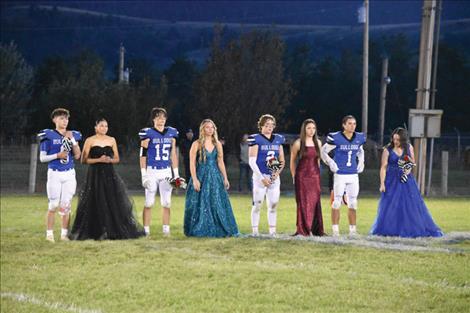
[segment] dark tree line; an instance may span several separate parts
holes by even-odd
[[[194,91],[195,97],[194,105],[189,112],[193,123],[208,117],[215,121],[221,134],[226,137],[228,144],[233,148],[243,133],[256,131],[256,123],[259,116],[266,113],[281,117],[285,107],[289,104],[292,92],[289,80],[285,78],[282,59],[284,52],[284,44],[277,36],[269,32],[251,32],[241,35],[239,39],[230,41],[226,47],[221,46],[222,33],[220,28],[215,33],[211,56],[207,65],[196,82]]]
[[[52,127],[48,114],[57,106],[67,107],[72,113],[70,127],[80,130],[87,136],[93,133],[94,120],[101,115],[109,119],[111,132],[123,145],[132,146],[139,128],[149,125],[149,110],[156,105],[166,107],[169,113],[169,124],[178,128],[182,134],[189,127],[196,129],[203,118],[212,118],[218,126],[220,135],[225,137],[229,148],[234,148],[243,133],[256,131],[256,121],[260,114],[270,113],[278,117],[278,131],[298,133],[302,120],[311,117],[316,120],[321,133],[340,128],[340,118],[347,114],[357,115],[360,127],[362,87],[362,64],[361,51],[343,49],[337,57],[319,57],[313,54],[311,46],[303,44],[288,48],[279,35],[272,31],[250,31],[237,36],[224,34],[223,27],[215,26],[210,56],[202,69],[183,57],[176,58],[165,70],[157,69],[150,60],[136,58],[130,59],[127,65],[132,69],[130,84],[118,84],[114,78],[106,74],[103,59],[92,51],[83,51],[72,57],[50,56],[33,70],[26,62],[14,44],[0,44],[1,60],[0,88],[1,110],[1,142],[15,142],[21,137],[30,137],[41,128]],[[408,109],[415,106],[418,51],[413,51],[405,35],[393,35],[373,41],[370,46],[369,101],[369,134],[376,132],[382,59],[385,53],[389,58],[389,71],[392,81],[388,88],[386,120],[386,131],[407,122]],[[458,49],[442,44],[439,53],[437,107],[444,110],[443,131],[451,130],[455,127],[462,131],[470,131],[466,118],[470,115],[470,67],[468,58]]]

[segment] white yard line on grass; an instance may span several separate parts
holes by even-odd
[[[53,303],[39,299],[33,296],[21,293],[3,292],[1,294],[1,298],[7,298],[12,299],[18,302],[25,302],[44,307],[48,309],[58,310],[62,312],[83,313],[103,313],[103,311],[99,310],[92,309],[92,310],[78,307],[72,303],[71,305],[58,302]]]
[[[466,282],[465,281],[465,285],[460,286],[456,286],[451,284],[445,280],[438,281],[430,283],[429,283],[425,281],[415,279],[411,277],[408,277],[401,280],[402,285],[403,284],[413,284],[417,286],[432,287],[432,288],[445,289],[449,289],[456,290],[460,292],[468,292],[470,289],[470,284]]]
[[[353,237],[345,236],[333,237],[329,236],[317,237],[312,237],[294,236],[286,234],[278,234],[276,238],[274,238],[268,235],[263,235],[252,238],[292,241],[300,241],[315,242],[324,244],[345,245],[350,245],[380,249],[407,251],[424,251],[435,252],[456,253],[465,252],[461,249],[455,248],[450,245],[469,240],[470,240],[470,232],[451,232],[439,238],[406,238],[394,237],[366,236],[358,235]]]

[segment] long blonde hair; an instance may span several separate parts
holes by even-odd
[[[218,137],[217,128],[214,122],[210,119],[204,119],[201,123],[199,129],[198,148],[199,162],[201,162],[205,163],[206,161],[206,154],[205,143],[206,137],[204,132],[204,128],[207,123],[211,123],[212,124],[214,128],[214,132],[212,138],[212,142],[217,150],[219,147],[218,143],[219,143]],[[220,151],[217,152],[220,154]]]

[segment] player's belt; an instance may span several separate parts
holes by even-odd
[[[64,169],[60,169],[48,168],[51,169],[53,171],[64,172],[69,171],[74,169],[73,167],[71,168]]]
[[[171,167],[169,166],[147,166],[148,168],[155,169],[167,169]]]

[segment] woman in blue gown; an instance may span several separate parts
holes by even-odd
[[[378,207],[377,217],[369,234],[383,236],[416,237],[439,237],[444,235],[439,227],[435,224],[422,198],[415,180],[411,172],[411,165],[407,167],[403,168],[404,163],[414,163],[414,155],[413,148],[408,142],[406,129],[398,128],[392,132],[391,142],[385,148],[383,152],[380,173],[380,186],[381,196]]]
[[[223,155],[222,144],[219,142],[216,127],[213,121],[209,119],[206,119],[201,122],[199,133],[199,139],[192,144],[190,151],[190,167],[191,177],[189,181],[186,195],[186,199],[184,221],[184,232],[186,236],[205,237],[225,237],[238,235],[238,229],[229,199],[227,191],[229,184],[223,159]]]

